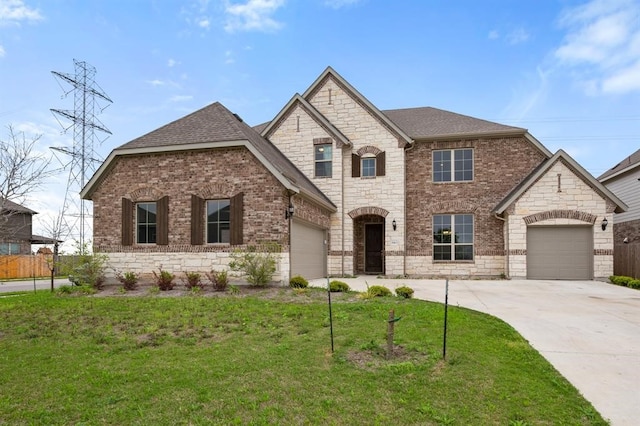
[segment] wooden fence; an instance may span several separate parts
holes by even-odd
[[[636,278],[640,278],[640,244],[623,244],[614,246],[614,275],[625,276]]]
[[[0,279],[13,279],[39,277],[46,277],[50,276],[51,272],[48,261],[52,257],[42,254],[36,255],[0,255]]]

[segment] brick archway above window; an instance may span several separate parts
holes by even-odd
[[[348,215],[353,219],[363,215],[375,215],[385,217],[390,213],[388,211],[382,208],[370,206],[366,206],[368,207],[363,207],[357,208],[349,212]]]
[[[532,215],[526,216],[523,219],[527,225],[546,220],[555,219],[571,219],[593,224],[595,223],[597,216],[589,213],[572,210],[552,210],[537,213]]]
[[[440,213],[477,213],[481,208],[466,201],[441,201],[434,203],[432,211]]]
[[[145,186],[135,190],[130,193],[130,197],[128,197],[131,201],[135,202],[142,201],[153,201],[158,199],[162,197],[162,194],[157,188],[149,186]]]
[[[228,182],[224,183],[213,183],[204,185],[197,193],[201,198],[207,199],[213,199],[223,197],[229,197],[241,191],[234,185]]]
[[[370,146],[365,146],[361,148],[356,151],[357,155],[361,157],[366,154],[372,154],[376,156],[382,152],[381,150],[376,147],[372,146],[368,145]]]

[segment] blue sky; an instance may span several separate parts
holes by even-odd
[[[552,152],[563,149],[596,177],[640,148],[640,0],[485,0],[481,1],[291,0],[0,0],[0,137],[5,138],[7,124],[30,135],[42,135],[39,149],[72,144],[72,132],[65,134],[50,109],[73,109],[73,97],[61,98],[63,90],[50,71],[74,74],[74,58],[96,67],[96,82],[114,102],[97,117],[113,134],[96,149],[103,158],[115,147],[218,100],[253,126],[273,118],[296,92],[302,93],[329,64],[380,109],[430,106],[527,129]],[[67,174],[63,173],[29,202],[41,221],[60,208]]]

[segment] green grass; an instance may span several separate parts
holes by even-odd
[[[441,361],[443,305],[414,300],[387,298],[360,300],[352,294],[332,294],[336,353],[331,354],[326,293],[314,290],[271,289],[249,295],[207,297],[202,295],[175,297],[109,297],[56,295],[40,292],[0,299],[0,424],[92,425],[307,424],[350,425],[356,424],[487,425],[606,425],[591,405],[508,325],[490,316],[450,306],[447,362]],[[397,359],[384,359],[388,310],[403,318],[394,324]]]

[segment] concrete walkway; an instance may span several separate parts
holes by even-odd
[[[449,304],[460,306],[491,314],[510,324],[592,403],[599,412],[615,426],[640,425],[640,291],[595,281],[479,280],[455,280],[449,282]],[[445,303],[445,280],[411,280],[379,279],[363,276],[353,279],[339,279],[348,283],[353,290],[364,291],[367,285],[383,285],[392,290],[406,284],[415,290],[414,298]],[[312,281],[310,285],[326,287],[326,279]]]

